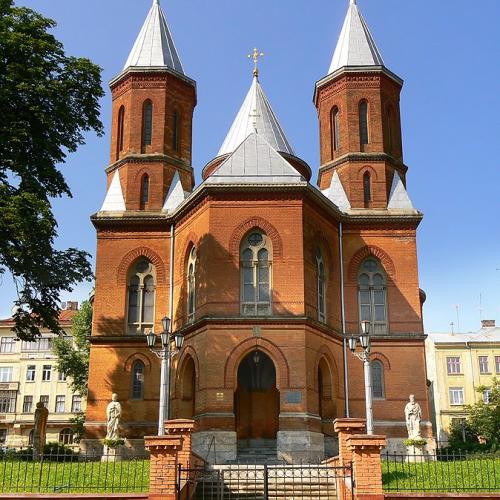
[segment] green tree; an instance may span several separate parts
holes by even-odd
[[[84,143],[84,132],[94,131],[102,136],[103,128],[99,118],[99,99],[103,94],[100,68],[87,59],[67,56],[62,45],[49,31],[55,26],[55,22],[28,8],[15,7],[12,0],[0,0],[0,275],[10,270],[18,291],[14,330],[21,339],[32,339],[40,334],[40,328],[46,328],[55,333],[62,333],[58,321],[60,294],[64,291],[71,291],[75,283],[91,279],[92,275],[87,253],[74,248],[59,250],[53,247],[57,234],[57,225],[51,206],[51,199],[72,194],[58,166],[65,161],[66,156]]]
[[[466,405],[465,409],[468,413],[467,424],[473,434],[480,436],[486,441],[486,448],[493,450],[497,450],[500,443],[500,393],[499,380],[494,377],[490,388],[478,387],[477,392],[481,394],[488,388],[490,391],[488,403],[482,399],[472,405]]]
[[[90,345],[89,338],[91,333],[92,319],[92,304],[88,301],[84,301],[72,320],[72,339],[61,337],[54,339],[53,346],[54,351],[58,359],[56,366],[57,370],[66,374],[69,378],[69,384],[71,389],[75,392],[83,396],[87,396],[90,349]]]

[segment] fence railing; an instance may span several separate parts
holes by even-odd
[[[382,468],[384,491],[415,492],[487,492],[500,491],[500,455],[447,450],[440,450],[435,454],[405,454],[383,453],[382,458]]]
[[[100,457],[64,450],[35,457],[32,450],[3,450],[0,454],[0,493],[92,493],[107,492],[111,493],[134,492],[147,492],[149,488],[149,457],[145,455],[121,458],[111,454]]]

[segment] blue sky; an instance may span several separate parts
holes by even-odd
[[[479,298],[482,293],[483,318],[500,319],[499,163],[498,159],[500,102],[500,39],[499,34],[500,4],[498,0],[475,2],[468,0],[357,0],[388,67],[405,80],[401,103],[405,162],[409,166],[408,191],[416,207],[426,214],[418,233],[421,286],[428,296],[424,311],[426,331],[448,331],[453,320],[457,324],[457,304],[461,331],[477,330],[480,322]],[[246,56],[255,45],[266,54],[261,64],[261,82],[297,154],[318,171],[318,136],[316,112],[312,102],[314,83],[326,74],[348,5],[348,0],[161,0],[187,74],[198,82],[198,105],[195,112],[193,160],[198,180],[202,167],[214,157],[251,83],[252,66]],[[107,95],[102,101],[102,119],[108,132],[111,104],[107,82],[121,70],[150,6],[151,0],[19,0],[17,4],[33,8],[58,21],[55,32],[69,54],[88,57],[102,67]],[[109,154],[109,135],[101,138],[89,134],[86,145],[70,157],[62,168],[75,197],[53,202],[59,225],[59,247],[76,246],[95,254],[95,233],[88,216],[99,209],[106,191],[104,170]],[[0,283],[0,318],[9,314],[16,292],[8,275]],[[82,299],[87,295],[91,285],[81,285],[64,299]]]

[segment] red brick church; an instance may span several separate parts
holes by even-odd
[[[97,264],[86,433],[87,444],[105,435],[105,409],[114,391],[123,406],[122,435],[139,447],[142,436],[156,433],[159,402],[160,361],[147,347],[144,333],[162,330],[161,317],[170,316],[174,332],[181,331],[185,337],[184,348],[173,358],[171,373],[171,417],[195,419],[194,449],[203,454],[214,437],[219,460],[235,459],[239,448],[265,443],[276,446],[278,455],[288,459],[315,458],[334,453],[333,419],[344,416],[363,417],[365,412],[363,366],[346,348],[345,338],[360,332],[360,320],[371,321],[373,387],[375,432],[387,434],[393,447],[406,436],[404,405],[411,393],[423,408],[423,436],[430,432],[427,396],[422,306],[426,295],[419,289],[416,232],[423,215],[414,208],[406,190],[407,167],[403,159],[399,102],[403,81],[388,69],[355,0],[351,2],[327,75],[314,85],[314,104],[318,110],[320,161],[317,183],[313,182],[311,168],[292,147],[265,94],[256,68],[248,93],[218,153],[203,169],[201,185],[195,185],[192,161],[192,122],[197,99],[196,82],[186,75],[159,1],[155,0],[122,72],[111,81],[113,108],[110,163],[107,167],[107,192],[101,209],[91,218],[97,232]]]

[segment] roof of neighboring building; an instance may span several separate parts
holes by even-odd
[[[218,153],[218,156],[232,153],[244,142],[247,137],[256,132],[265,139],[276,151],[287,153],[291,155],[295,154],[271,106],[269,101],[260,84],[258,77],[254,76],[250,89],[222,145]]]
[[[131,67],[154,67],[156,68],[167,67],[174,70],[183,75],[184,75],[184,70],[163,11],[158,0],[153,0],[153,4],[132,49],[123,69]]]
[[[427,337],[435,344],[468,343],[485,343],[500,342],[500,327],[485,327],[476,332],[462,333],[430,333]]]
[[[358,7],[355,0],[350,0],[350,4],[334,54],[331,63],[329,70],[329,74],[333,73],[343,67],[350,66],[383,66],[384,62],[382,56]]]
[[[79,310],[69,309],[67,310],[61,310],[59,316],[59,321],[62,326],[71,326],[72,320],[75,315]],[[10,327],[14,326],[14,321],[13,317],[9,317],[11,318],[0,319],[0,326]]]

